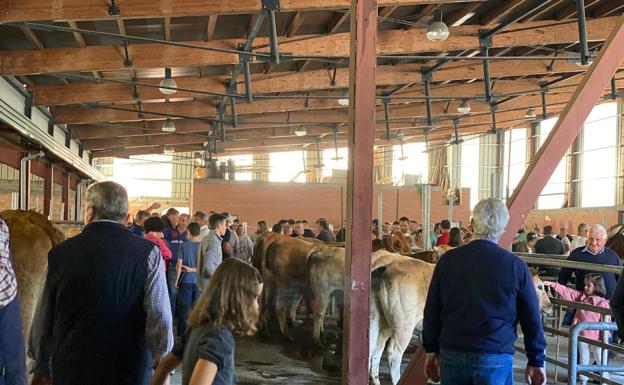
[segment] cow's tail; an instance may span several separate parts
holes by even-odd
[[[312,274],[311,274],[315,267],[318,262],[318,258],[316,253],[322,249],[322,245],[316,243],[310,250],[307,255],[306,270],[306,277],[308,285],[312,286],[311,285],[313,281]]]

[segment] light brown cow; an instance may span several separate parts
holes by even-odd
[[[0,213],[9,227],[12,257],[17,283],[22,315],[23,333],[27,342],[34,311],[45,279],[47,267],[47,256],[50,249],[63,241],[64,236],[61,230],[54,226],[42,215],[33,211],[7,210]]]
[[[272,272],[266,267],[266,256],[268,247],[273,243],[285,236],[274,232],[268,232],[259,237],[255,243],[252,258],[252,265],[259,271],[263,278],[264,288],[262,292],[261,303],[261,311],[259,323],[259,329],[266,335],[270,334],[268,329],[270,314],[270,307],[272,302],[274,287]]]
[[[286,312],[288,307],[289,313],[289,317],[294,321],[298,305],[302,298],[300,293],[307,284],[306,268],[308,257],[314,246],[319,244],[292,237],[284,237],[277,240],[268,246],[266,254],[266,267],[272,278],[275,292],[276,314],[280,330],[288,339],[293,339],[286,326]],[[270,292],[266,293],[270,296]]]
[[[423,313],[429,286],[435,265],[420,260],[386,251],[381,250],[373,254],[371,266],[372,275],[371,290],[371,317],[370,340],[370,377],[372,384],[379,385],[379,366],[381,358],[387,343],[387,354],[393,384],[397,384],[400,377],[400,366],[403,354],[412,337],[413,331],[417,324],[423,317]]]

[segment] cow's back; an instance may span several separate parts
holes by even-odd
[[[8,210],[0,213],[9,227],[12,261],[17,280],[18,292],[21,307],[23,330],[25,341],[27,341],[32,320],[39,296],[43,286],[47,264],[47,258],[49,250],[60,243],[63,238],[62,232],[54,226],[42,215],[33,211],[13,210]]]

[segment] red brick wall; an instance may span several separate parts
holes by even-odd
[[[624,211],[624,206],[616,206],[614,207],[588,208],[574,208],[547,210],[532,210],[526,217],[525,224],[531,227],[537,224],[542,230],[545,225],[550,225],[557,229],[561,227],[566,226],[571,234],[576,234],[577,225],[583,222],[587,224],[600,224],[608,228],[613,225],[618,224],[618,215],[619,211]]]
[[[192,210],[213,211],[227,211],[238,216],[253,229],[257,220],[266,220],[269,226],[281,219],[306,219],[312,223],[319,217],[326,217],[330,224],[339,225],[342,219],[346,219],[346,186],[332,185],[301,184],[295,183],[234,182],[198,180],[193,182],[192,197]],[[383,191],[383,220],[393,220],[406,215],[420,223],[422,218],[422,201],[420,191],[414,187],[382,187],[375,188],[373,200],[373,218],[377,217],[377,192]],[[443,204],[441,191],[434,190],[431,194],[432,205],[431,210],[432,223],[448,217],[448,206]],[[470,210],[465,204],[454,207],[453,218],[468,224]],[[464,190],[462,196],[464,202],[469,202],[469,190]],[[397,212],[397,196],[399,204]]]

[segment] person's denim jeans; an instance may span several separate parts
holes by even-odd
[[[187,322],[189,313],[191,309],[194,305],[199,297],[199,291],[197,285],[193,283],[181,283],[178,292],[177,304],[178,316],[177,335],[179,336],[183,335],[186,330],[187,326]]]
[[[20,305],[17,297],[4,307],[0,308],[0,385],[26,385],[26,367],[24,343],[22,331],[22,325],[20,313]]]
[[[177,294],[178,290],[175,285],[176,281],[176,272],[175,265],[167,265],[166,275],[168,291],[170,302],[172,317],[175,317],[176,313],[176,308]]]
[[[513,385],[513,362],[512,355],[506,354],[488,354],[461,352],[442,350],[440,351],[441,367],[441,385]]]

